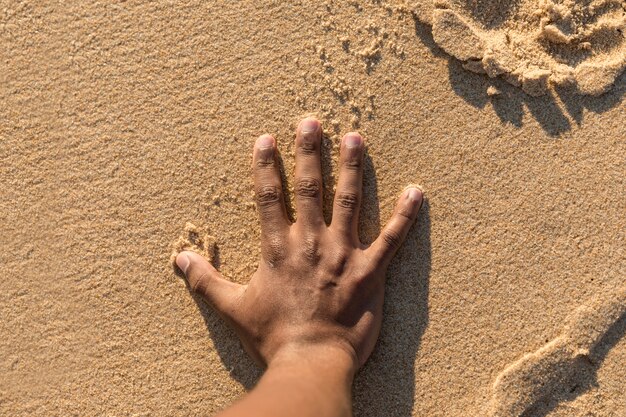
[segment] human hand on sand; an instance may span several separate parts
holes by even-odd
[[[330,366],[324,385],[332,386],[329,381],[339,378],[339,386],[350,386],[355,371],[367,360],[373,349],[381,327],[385,277],[387,266],[415,221],[423,198],[422,190],[414,187],[406,189],[399,198],[394,214],[377,239],[369,246],[360,243],[358,232],[358,220],[362,191],[364,140],[358,133],[349,133],[343,137],[340,150],[339,178],[334,199],[332,221],[328,226],[324,221],[322,204],[321,127],[317,120],[308,117],[299,124],[296,136],[295,198],[298,218],[292,225],[287,215],[274,137],[267,135],[259,136],[253,150],[253,170],[255,194],[261,222],[261,259],[258,268],[246,286],[226,280],[204,257],[192,252],[181,252],[176,259],[177,265],[184,273],[192,289],[210,303],[220,315],[234,327],[246,351],[258,362],[268,366],[268,371],[259,385],[263,387],[263,382],[272,369],[297,369],[306,375],[305,364],[309,364],[313,372],[309,379],[324,374],[325,366]],[[255,415],[263,415],[257,407]]]

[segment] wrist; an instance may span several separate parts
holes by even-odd
[[[249,415],[262,416],[291,416],[295,415],[303,417],[328,416],[352,416],[351,393],[353,379],[357,366],[356,356],[342,345],[323,343],[301,343],[283,345],[272,355],[265,373],[253,391],[243,400],[220,416],[225,417]]]
[[[287,367],[292,368],[296,367],[299,368],[308,367],[318,372],[322,372],[326,370],[330,371],[346,378],[351,384],[355,374],[359,366],[358,358],[351,346],[346,346],[341,343],[297,343],[284,346],[277,351],[268,363],[268,370]]]

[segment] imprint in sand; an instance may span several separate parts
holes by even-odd
[[[191,223],[187,222],[185,226],[184,231],[178,239],[172,244],[172,252],[170,260],[174,268],[178,271],[175,261],[177,255],[183,251],[193,251],[205,257],[212,264],[214,264],[215,258],[215,246],[216,242],[214,237],[208,234],[206,230]]]
[[[597,297],[576,309],[568,319],[564,328],[560,335],[534,352],[526,355],[509,365],[497,377],[493,386],[489,417],[507,417],[523,415],[541,402],[547,400],[563,391],[571,392],[571,387],[584,386],[584,380],[589,374],[590,369],[597,367],[602,360],[602,356],[599,352],[602,339],[616,322],[623,318],[626,313],[626,287],[621,287]]]
[[[545,94],[550,86],[573,85],[583,94],[598,95],[608,91],[626,66],[626,44],[624,31],[626,20],[626,14],[622,0],[517,0],[506,2],[495,0],[435,0],[430,20],[435,42],[449,54],[464,62],[464,67],[473,72],[484,73],[491,77],[501,76],[510,83],[521,88],[529,95],[538,96]]]

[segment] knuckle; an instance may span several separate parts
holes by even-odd
[[[276,237],[273,237],[268,239],[264,246],[265,252],[263,256],[267,264],[271,267],[276,267],[286,256],[285,246],[282,240]]]
[[[192,292],[196,293],[201,294],[205,293],[209,279],[210,279],[210,275],[209,273],[205,271],[199,277],[195,278],[191,284],[191,288]]]
[[[383,240],[389,248],[395,249],[399,248],[402,242],[402,238],[401,236],[397,231],[393,230],[386,230],[382,235]]]
[[[279,200],[281,195],[281,191],[279,187],[272,185],[267,185],[259,188],[256,192],[256,196],[257,204],[262,207],[277,203]]]
[[[343,275],[346,270],[347,265],[349,257],[347,251],[343,250],[339,250],[329,261],[329,269],[331,273],[337,276]]]
[[[359,202],[359,197],[356,193],[346,192],[342,192],[337,195],[336,200],[338,206],[343,208],[352,210],[356,208]]]
[[[297,181],[295,189],[295,194],[301,197],[314,198],[319,196],[321,188],[320,182],[316,178],[303,178]]]
[[[321,254],[319,250],[319,244],[318,240],[312,237],[306,237],[302,243],[301,250],[301,254],[305,260],[313,264],[315,264],[319,262],[321,258]]]
[[[343,161],[342,165],[344,169],[352,171],[356,171],[360,169],[362,166],[362,161],[360,157],[354,157],[352,158],[348,158]]]
[[[255,167],[261,169],[267,168],[269,167],[273,167],[275,164],[274,158],[270,156],[265,157],[267,156],[260,155],[255,161]]]
[[[301,142],[298,147],[299,150],[301,154],[306,155],[314,155],[317,153],[317,149],[318,147],[316,142],[310,139],[307,139],[309,140],[303,138]]]
[[[397,215],[401,217],[410,221],[413,221],[413,214],[409,209],[405,208],[402,208],[397,211]]]

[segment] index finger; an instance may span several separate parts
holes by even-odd
[[[261,225],[261,238],[264,243],[268,239],[275,239],[277,234],[283,233],[290,223],[288,218],[283,194],[282,183],[277,158],[275,141],[273,137],[269,135],[263,135],[256,140],[253,153],[253,169],[254,185],[256,202],[259,213]]]

